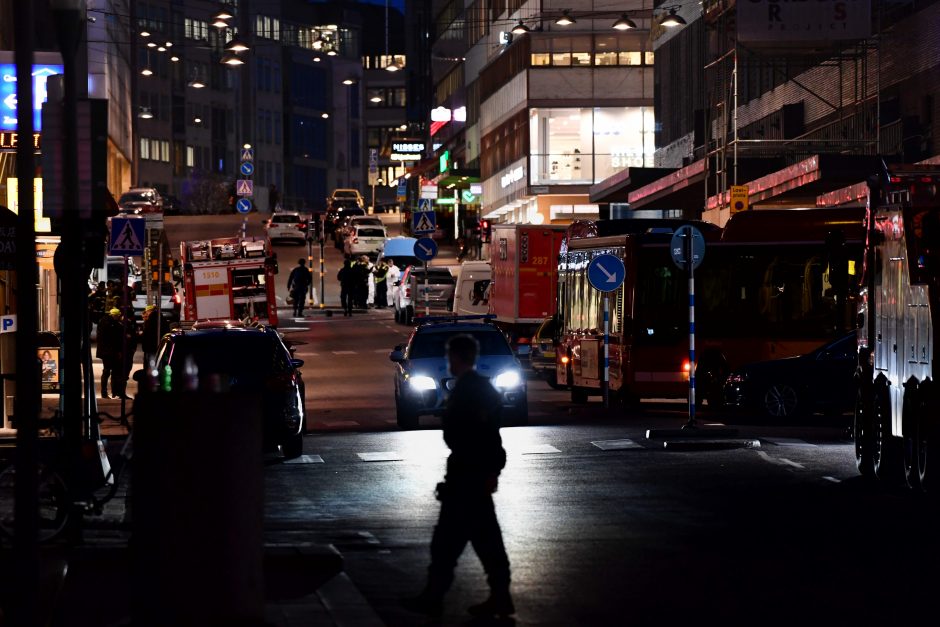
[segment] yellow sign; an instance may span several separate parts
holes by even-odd
[[[748,187],[745,185],[737,185],[730,188],[730,211],[732,215],[741,211],[745,211],[749,209],[749,202]]]
[[[37,233],[51,233],[51,221],[43,215],[43,209],[42,178],[34,178],[34,197],[35,219],[35,229]],[[11,177],[7,179],[7,205],[9,209],[15,213],[18,213],[18,179]]]

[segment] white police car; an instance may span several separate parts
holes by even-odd
[[[396,416],[399,427],[403,429],[418,428],[421,415],[440,416],[445,408],[447,397],[455,382],[448,370],[446,343],[452,336],[464,334],[474,337],[481,347],[476,363],[477,372],[488,377],[503,399],[501,425],[528,423],[528,410],[525,376],[504,335],[499,329],[485,321],[489,316],[454,316],[422,319],[416,319],[417,325],[406,344],[396,346],[389,356],[390,360],[396,363],[395,386]]]

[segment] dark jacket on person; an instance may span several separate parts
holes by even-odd
[[[488,379],[473,369],[464,373],[458,378],[448,399],[442,419],[443,437],[451,452],[447,465],[447,481],[477,481],[500,472],[505,467],[506,457],[499,431],[499,422],[502,399]]]
[[[110,315],[104,314],[98,323],[96,356],[100,359],[110,359],[119,358],[122,353],[123,334],[124,326],[121,320],[116,319]]]
[[[292,292],[305,292],[309,287],[311,283],[311,273],[305,266],[297,265],[292,271],[288,279],[288,290]]]
[[[337,279],[341,284],[342,288],[347,289],[353,288],[357,283],[357,272],[352,265],[350,261],[346,261],[343,266],[339,271],[337,275]]]
[[[158,327],[158,323],[159,317],[156,310],[152,310],[145,315],[140,338],[141,342],[141,347],[145,354],[152,355],[156,353],[159,342]]]

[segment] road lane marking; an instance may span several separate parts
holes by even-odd
[[[301,455],[299,457],[285,461],[284,464],[303,464],[324,463],[324,461],[320,455]]]
[[[786,458],[776,458],[769,455],[763,451],[758,451],[758,455],[763,459],[768,462],[777,465],[788,465],[800,469],[804,469],[806,466],[793,461]]]
[[[822,479],[835,483],[841,483],[841,480],[831,476],[823,476]]]
[[[816,447],[816,445],[801,439],[780,437],[768,438],[762,437],[761,440],[778,446],[805,447]]]
[[[643,448],[641,445],[629,439],[620,439],[616,440],[592,441],[591,444],[602,450],[619,450]]]
[[[392,451],[385,451],[383,452],[377,452],[357,453],[357,455],[361,460],[366,462],[389,461],[403,461],[404,458],[396,452]]]

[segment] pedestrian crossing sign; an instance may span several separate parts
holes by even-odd
[[[249,197],[253,196],[253,181],[250,179],[239,179],[236,183],[236,192],[238,196],[243,197]]]
[[[109,243],[109,255],[116,256],[139,256],[143,254],[145,238],[145,218],[124,218],[112,217]]]
[[[413,224],[412,232],[416,234],[431,233],[436,230],[436,214],[432,211],[419,211],[412,214]]]

